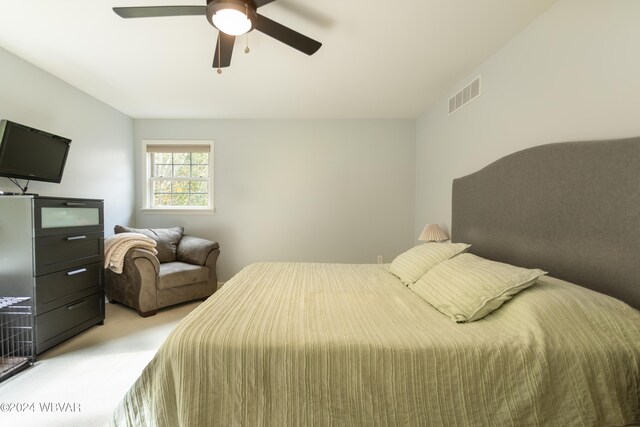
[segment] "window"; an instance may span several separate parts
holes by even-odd
[[[143,141],[143,149],[145,156],[146,183],[145,188],[145,208],[157,210],[213,210],[213,141]]]

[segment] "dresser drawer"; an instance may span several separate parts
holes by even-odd
[[[103,290],[103,267],[101,262],[79,266],[69,270],[65,270],[37,277],[35,293],[36,297],[36,314],[42,314],[53,309],[57,308],[62,305],[67,304],[93,293],[98,292]]]
[[[101,262],[103,255],[103,232],[95,232],[93,233],[83,233],[46,237],[39,237],[35,239],[35,267],[36,277],[54,272],[71,269],[80,266],[95,262]]]
[[[33,203],[35,237],[60,235],[65,234],[84,233],[99,232],[103,231],[103,203],[101,200],[58,198],[36,198]]]
[[[104,320],[104,294],[100,292],[62,306],[43,314],[36,316],[35,320],[36,332],[36,352],[39,353],[68,338]]]

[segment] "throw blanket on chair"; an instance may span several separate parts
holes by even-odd
[[[105,247],[104,268],[108,268],[118,274],[122,273],[125,255],[129,249],[136,248],[143,249],[151,251],[154,255],[157,254],[156,245],[156,241],[142,234],[129,232],[112,235],[104,239],[104,243]]]

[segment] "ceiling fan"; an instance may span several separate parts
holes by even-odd
[[[207,0],[207,6],[154,6],[132,7],[113,7],[114,12],[122,18],[132,18],[205,15],[210,23],[219,30],[214,57],[213,66],[220,73],[222,68],[230,65],[233,48],[236,36],[244,34],[255,29],[283,43],[308,55],[312,55],[320,48],[322,44],[258,13],[256,9],[276,0]]]

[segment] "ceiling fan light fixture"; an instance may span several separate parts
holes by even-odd
[[[234,9],[222,9],[214,14],[212,17],[213,24],[221,31],[229,35],[238,36],[246,33],[251,30],[252,24],[245,14]]]
[[[214,0],[207,5],[207,16],[209,20],[216,28],[224,33],[232,36],[236,36],[244,34],[252,30],[255,26],[257,19],[256,7],[253,2],[238,0]]]

